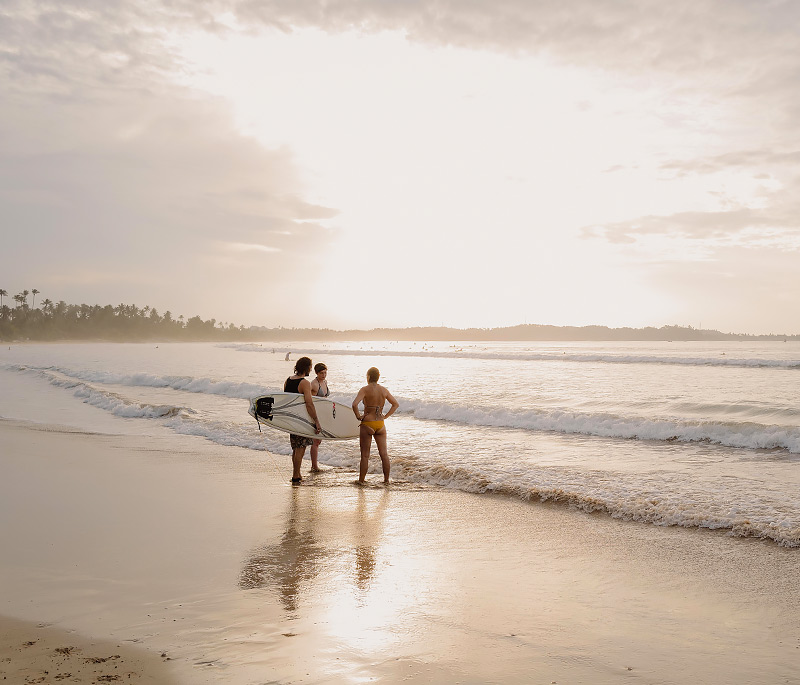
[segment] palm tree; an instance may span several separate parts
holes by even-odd
[[[25,290],[23,290],[22,294],[24,297],[24,303],[27,307],[27,297],[30,293],[27,289]]]
[[[31,291],[33,296],[32,307],[36,308],[35,307],[35,296],[41,292],[35,288]]]
[[[2,302],[2,298],[8,296],[8,292],[6,290],[2,289],[0,289],[0,306],[1,308],[3,304]]]
[[[53,306],[53,302],[48,298],[47,298],[42,301],[42,308],[45,313],[47,313],[51,310]]]
[[[27,308],[25,304],[25,298],[23,294],[19,294],[12,296],[17,305],[12,312],[12,318],[17,321],[23,314]]]

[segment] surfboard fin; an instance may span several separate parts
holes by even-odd
[[[256,400],[255,412],[256,416],[267,420],[272,420],[272,411],[274,400],[272,397],[261,397]]]

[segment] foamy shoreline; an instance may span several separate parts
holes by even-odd
[[[569,682],[614,683],[635,675],[645,682],[800,683],[797,666],[800,644],[797,551],[705,531],[656,528],[556,507],[401,483],[388,489],[352,487],[350,473],[330,471],[292,489],[286,457],[212,444],[190,436],[151,437],[85,434],[0,420],[0,513],[9,524],[0,533],[0,614],[120,644],[133,644],[149,652],[158,671],[151,682],[352,682],[365,679],[381,682]]]

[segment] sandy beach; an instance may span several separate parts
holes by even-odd
[[[0,512],[2,516],[0,579],[0,672],[10,682],[301,683],[412,682],[509,683],[800,683],[799,552],[768,542],[730,537],[723,533],[638,524],[553,506],[401,482],[357,488],[352,473],[331,469],[291,488],[288,457],[222,446],[189,436],[111,436],[2,420],[0,426]]]
[[[167,654],[160,655],[112,641],[85,638],[72,631],[58,629],[44,624],[26,622],[0,617],[0,675],[4,681],[15,683],[48,683],[61,682],[98,683],[113,682],[165,684],[178,682],[171,678]]]

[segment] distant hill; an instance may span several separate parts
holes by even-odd
[[[258,331],[260,340],[281,341],[304,340],[343,340],[464,341],[683,341],[764,340],[800,340],[800,335],[776,334],[761,335],[730,333],[690,327],[672,326],[637,328],[611,328],[604,326],[587,326],[581,327],[526,324],[509,327],[456,329],[444,327],[379,328],[367,330],[341,330],[302,328],[250,328],[248,332]]]
[[[460,329],[444,327],[385,328],[338,330],[320,328],[251,327],[237,326],[231,323],[218,323],[214,318],[206,321],[197,316],[184,320],[183,316],[174,317],[169,310],[161,314],[149,306],[140,308],[135,305],[73,305],[45,300],[39,308],[28,306],[26,297],[21,294],[14,298],[18,305],[12,308],[5,305],[0,306],[0,340],[9,341],[21,340],[42,341],[69,340],[146,341],[154,340],[173,341],[364,341],[368,340],[439,341],[696,341],[751,340],[800,340],[800,335],[776,334],[760,335],[733,333],[679,326],[635,328],[611,328],[604,326],[585,326],[581,327],[529,324],[499,328],[476,328]]]

